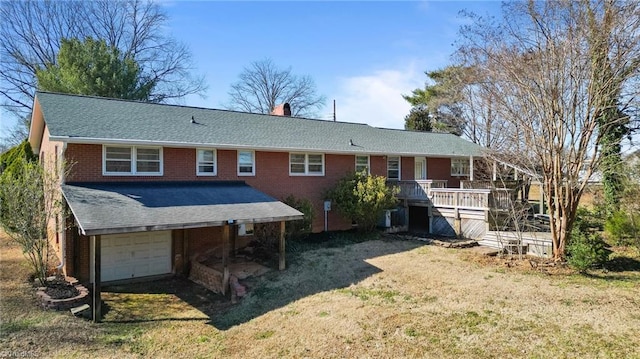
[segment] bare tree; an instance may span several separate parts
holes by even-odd
[[[36,85],[36,69],[56,64],[61,39],[94,37],[106,41],[109,46],[116,48],[139,64],[144,77],[151,79],[157,83],[150,97],[151,102],[164,102],[183,97],[188,94],[201,93],[205,88],[203,78],[191,76],[193,69],[190,52],[186,46],[173,39],[164,28],[167,24],[167,17],[158,4],[147,0],[126,0],[64,1],[11,0],[0,2],[0,78],[0,96],[3,108],[21,119],[29,117]]]
[[[45,285],[46,274],[49,269],[49,261],[50,249],[48,237],[48,230],[57,231],[61,229],[62,207],[61,195],[59,190],[60,174],[52,164],[48,169],[36,161],[29,161],[19,157],[13,165],[13,171],[0,177],[0,225],[13,241],[20,245],[23,253],[28,260],[35,274],[41,285]],[[53,159],[49,159],[50,164],[54,163]],[[63,165],[57,164],[63,169]]]
[[[414,106],[424,106],[430,111],[435,113],[433,117],[435,131],[456,133],[483,147],[499,150],[503,146],[508,146],[510,141],[503,130],[506,124],[497,114],[494,108],[492,94],[484,86],[485,80],[482,73],[471,66],[448,66],[439,70],[425,72],[429,79],[424,88],[414,89],[411,95],[402,95],[405,99]]]
[[[628,120],[628,117],[610,116],[603,122],[603,114],[610,111],[613,106],[624,113],[632,106],[640,89],[632,84],[640,74],[640,3],[610,0],[595,1],[573,1],[563,0],[551,2],[513,2],[503,5],[503,22],[472,16],[473,24],[463,28],[458,54],[465,64],[480,70],[485,81],[483,87],[492,98],[495,111],[509,125],[502,130],[513,139],[511,147],[492,152],[493,156],[506,162],[510,162],[539,175],[542,182],[551,220],[550,225],[553,241],[554,259],[563,259],[580,198],[591,175],[597,170],[602,158],[601,151],[603,136],[611,127]]]
[[[281,69],[276,66],[271,59],[252,62],[239,76],[239,81],[233,84],[228,94],[231,99],[226,108],[249,112],[267,114],[271,112],[277,104],[290,103],[293,116],[302,116],[313,117],[324,105],[325,97],[317,94],[315,82],[310,76],[296,76],[291,72],[291,68]]]

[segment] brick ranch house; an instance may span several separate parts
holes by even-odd
[[[31,146],[43,162],[72,164],[70,172],[62,181],[62,192],[70,210],[69,229],[51,235],[64,271],[84,282],[94,283],[97,272],[101,282],[174,273],[182,270],[193,256],[212,247],[221,246],[224,257],[234,242],[249,239],[254,224],[277,222],[284,231],[284,222],[302,218],[300,212],[279,201],[290,195],[311,200],[315,211],[313,232],[324,230],[324,192],[349,172],[366,168],[373,174],[386,176],[388,181],[420,189],[426,185],[440,187],[459,187],[460,181],[473,176],[473,158],[481,155],[481,148],[454,135],[376,128],[363,124],[308,119],[291,117],[287,106],[279,107],[280,115],[268,115],[42,92],[35,95],[29,139]],[[352,223],[334,211],[329,211],[328,230],[351,229]],[[427,213],[419,207],[408,207],[410,223],[428,228]],[[284,243],[281,243],[281,267],[284,268]]]

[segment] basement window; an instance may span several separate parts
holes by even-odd
[[[241,236],[250,236],[254,234],[254,227],[253,223],[248,223],[246,224],[240,224],[238,227],[238,235]]]

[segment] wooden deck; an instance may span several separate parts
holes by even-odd
[[[495,227],[496,218],[501,218],[508,215],[514,204],[516,190],[512,188],[495,188],[493,183],[485,182],[474,184],[467,182],[459,188],[446,188],[447,181],[433,180],[420,180],[418,181],[407,181],[391,182],[390,185],[397,185],[400,189],[398,196],[404,203],[404,207],[408,210],[412,207],[428,207],[428,215],[424,215],[424,221],[428,221],[428,226],[430,233],[440,235],[462,237],[481,240]],[[407,218],[404,224],[408,225],[409,216],[407,211]]]
[[[419,180],[415,181],[400,181],[396,183],[400,190],[397,198],[407,201],[409,205],[416,203],[426,203],[431,206],[439,208],[452,208],[478,210],[507,209],[511,207],[513,190],[505,188],[446,188],[447,181],[441,180]]]

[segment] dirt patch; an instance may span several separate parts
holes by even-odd
[[[512,255],[502,255],[493,251],[487,252],[492,255],[487,255],[479,251],[467,250],[462,257],[471,262],[491,268],[499,268],[515,272],[526,273],[536,272],[552,275],[568,275],[577,273],[564,262],[561,263],[545,258],[523,255],[524,256]]]

